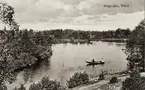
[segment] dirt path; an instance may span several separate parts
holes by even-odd
[[[117,84],[108,84],[109,82],[109,80],[103,80],[97,83],[89,85],[76,87],[77,88],[69,89],[70,90],[120,90],[122,84],[122,80],[123,82],[126,78],[127,77],[129,76],[124,76],[122,77],[118,77],[119,81]]]
[[[71,89],[69,90],[92,90],[94,88],[98,88],[102,85],[106,84],[110,81],[103,80],[103,81],[93,84],[85,86],[82,86]]]

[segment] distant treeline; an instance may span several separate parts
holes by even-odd
[[[118,28],[117,30],[101,31],[83,31],[79,30],[65,29],[66,30],[58,29],[51,30],[37,31],[31,29],[29,30],[25,29],[27,30],[21,30],[16,33],[19,35],[20,38],[24,33],[24,31],[28,33],[30,38],[38,45],[46,45],[50,44],[55,43],[56,40],[61,40],[61,41],[63,40],[68,41],[66,40],[71,40],[71,41],[76,39],[83,40],[102,40],[107,39],[105,40],[112,39],[127,39],[131,33],[130,29],[124,29]],[[14,32],[13,31],[9,31],[9,34],[13,36]],[[4,31],[0,31],[1,33]]]
[[[50,30],[42,31],[42,33],[44,33],[52,36],[57,39],[98,39],[113,38],[120,38],[118,39],[123,38],[128,38],[128,36],[129,36],[131,32],[129,28],[125,29],[118,28],[117,30],[100,31],[83,31],[79,30],[65,29],[66,30],[58,29]],[[40,32],[36,32],[39,33],[40,33]]]

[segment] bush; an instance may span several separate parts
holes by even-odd
[[[36,84],[35,83],[30,86],[29,90],[65,90],[65,89],[61,87],[60,83],[57,81],[50,80],[49,77],[43,77],[41,81],[42,82],[40,82]]]
[[[26,90],[26,89],[23,84],[20,86],[21,87],[17,89],[19,90]]]
[[[105,71],[101,71],[101,74],[100,72],[98,80],[104,80],[105,78],[105,74],[106,72]]]
[[[124,81],[122,86],[122,90],[145,90],[145,78],[144,77],[138,78],[131,77],[129,78],[128,78]]]
[[[126,79],[122,84],[122,90],[145,90],[145,77],[141,77],[138,71],[133,71],[130,75],[130,76],[131,77],[127,78]]]
[[[26,90],[26,89],[22,83],[21,85],[18,89],[16,86],[13,90]]]
[[[131,72],[130,75],[130,77],[139,78],[141,77],[140,73],[138,69],[136,69],[136,70]]]
[[[71,77],[69,81],[67,81],[68,85],[68,88],[72,88],[80,85],[87,84],[89,81],[89,75],[85,72],[81,73],[80,71],[80,73],[76,73]]]
[[[111,84],[117,83],[118,81],[117,77],[112,77],[110,81]]]
[[[42,86],[41,83],[37,83],[37,84],[34,83],[30,85],[32,86],[29,87],[29,90],[41,90]]]
[[[99,74],[99,79],[97,80],[104,80],[105,79],[104,74]]]
[[[0,84],[0,90],[7,90],[7,88],[4,84]]]

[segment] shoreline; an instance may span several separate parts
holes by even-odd
[[[115,73],[110,73],[105,75],[105,79],[103,80],[98,80],[99,75],[98,77],[97,75],[97,77],[92,79],[93,80],[90,80],[88,84],[81,85],[73,88],[69,88],[66,90],[97,90],[103,86],[104,87],[105,85],[106,87],[108,83],[109,84],[110,79],[115,76],[116,77],[117,77],[119,81],[116,83],[120,83],[124,80],[126,80],[124,79],[128,77],[127,69],[126,71],[123,71]],[[111,84],[109,85],[114,85],[112,84]]]
[[[78,43],[82,44],[86,43],[89,44],[93,44],[93,41],[99,42],[97,41],[108,42],[126,42],[129,40],[126,38],[119,39],[113,38],[107,38],[105,39],[89,39],[91,40],[85,39],[54,39],[54,40],[53,44],[66,43],[78,44]]]

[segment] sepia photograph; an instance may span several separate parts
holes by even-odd
[[[0,90],[145,90],[145,0],[0,0]]]

